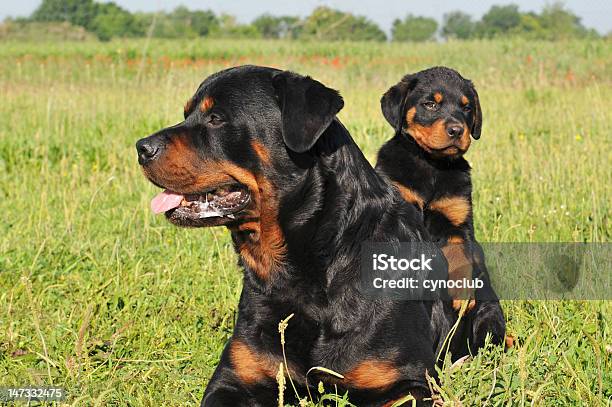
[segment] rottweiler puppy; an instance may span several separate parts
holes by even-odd
[[[336,116],[344,104],[339,93],[308,77],[267,67],[241,66],[222,71],[207,77],[184,107],[184,121],[137,141],[138,160],[147,179],[164,190],[150,203],[155,213],[163,213],[172,224],[185,227],[225,226],[230,232],[244,277],[235,328],[202,399],[202,406],[269,406],[277,404],[278,388],[276,378],[283,355],[279,335],[279,322],[293,314],[286,331],[284,348],[291,377],[301,397],[306,397],[306,374],[311,367],[322,366],[341,374],[342,378],[314,371],[307,376],[312,386],[322,381],[329,391],[348,392],[353,403],[360,406],[385,406],[409,394],[420,400],[430,395],[426,374],[435,377],[436,354],[452,323],[438,301],[413,301],[367,297],[360,285],[360,245],[365,242],[412,242],[430,239],[417,209],[403,200],[394,188],[374,170]],[[291,389],[285,392],[287,402],[296,402]]]
[[[493,343],[502,343],[505,335],[505,319],[497,298],[490,284],[482,252],[474,237],[470,166],[463,156],[471,145],[471,138],[480,139],[482,124],[482,113],[477,91],[470,80],[464,79],[457,71],[444,67],[435,67],[413,74],[407,75],[384,94],[381,100],[382,112],[395,131],[395,135],[383,145],[378,154],[376,170],[390,178],[406,201],[411,203],[423,213],[425,225],[431,237],[441,244],[449,265],[449,280],[463,281],[477,277],[484,281],[484,288],[475,290],[448,289],[453,299],[453,308],[459,311],[463,300],[468,300],[467,311],[475,311],[475,315],[470,318],[473,325],[472,345],[476,349],[482,346],[487,333],[492,333]],[[486,300],[477,306],[479,299]]]

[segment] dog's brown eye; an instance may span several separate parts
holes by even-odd
[[[469,105],[465,105],[464,107],[463,105],[463,111],[465,112],[469,112],[471,111],[471,107]]]
[[[438,105],[436,102],[430,101],[426,101],[428,102],[424,102],[423,105],[426,109],[431,110],[433,111],[438,109]]]

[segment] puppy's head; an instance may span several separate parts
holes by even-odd
[[[343,106],[343,100],[337,92],[308,77],[264,67],[244,66],[222,71],[208,77],[185,106],[183,122],[161,130],[137,142],[138,160],[147,178],[165,191],[153,198],[151,206],[155,213],[164,213],[171,222],[180,226],[202,227],[223,225],[251,229],[258,234],[278,218],[278,202],[282,199],[292,174],[300,170],[294,159],[310,150]]]
[[[420,147],[434,158],[458,158],[467,151],[471,142],[470,136],[477,140],[481,135],[482,115],[478,95],[472,83],[450,68],[436,67],[405,76],[399,83],[389,89],[381,98],[381,105],[384,116],[397,132],[402,132],[413,138]]]

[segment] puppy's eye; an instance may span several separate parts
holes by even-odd
[[[467,113],[471,111],[472,110],[470,106],[471,105],[464,105],[463,107],[463,111]]]
[[[216,127],[222,125],[224,122],[222,118],[218,115],[214,114],[210,114],[208,117],[207,124],[208,124],[213,127]]]
[[[424,102],[423,105],[426,109],[433,111],[437,110],[439,106],[436,102],[430,101],[426,101],[428,102]]]

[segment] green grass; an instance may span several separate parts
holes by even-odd
[[[477,239],[496,242],[563,241],[610,242],[612,226],[610,200],[612,184],[610,139],[612,116],[612,43],[608,41],[544,42],[478,42],[435,44],[334,44],[195,40],[181,41],[34,44],[5,42],[0,44],[0,86],[3,96],[0,111],[0,271],[0,385],[53,384],[65,386],[76,405],[181,405],[198,403],[232,329],[242,279],[227,231],[222,229],[188,230],[174,228],[147,208],[156,189],[140,174],[133,145],[137,139],[182,119],[182,106],[206,75],[225,67],[245,63],[272,65],[311,75],[343,93],[347,104],[340,116],[370,160],[391,131],[379,112],[379,96],[404,74],[437,64],[454,66],[477,84],[484,112],[483,135],[467,155],[473,167]],[[474,405],[573,405],[606,406],[612,396],[612,363],[609,301],[557,302],[505,301],[509,331],[518,338],[518,346],[505,353],[493,348],[458,368],[443,370],[440,393],[446,401]]]

